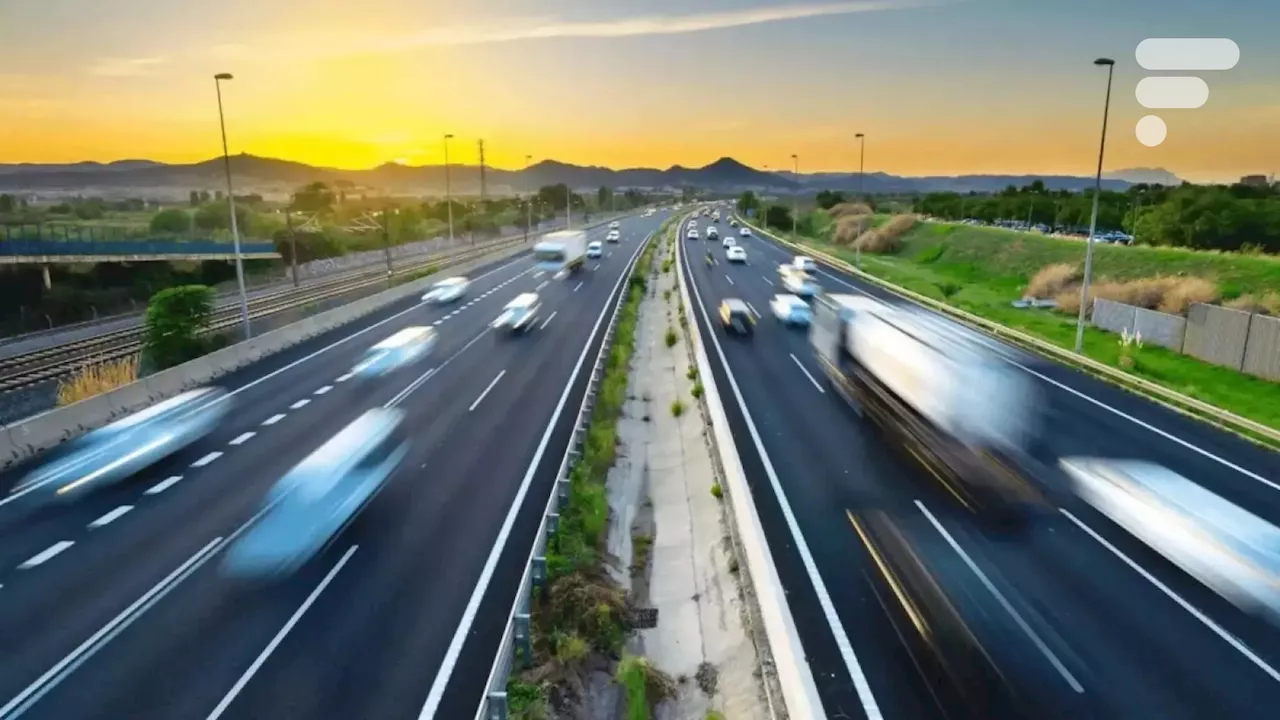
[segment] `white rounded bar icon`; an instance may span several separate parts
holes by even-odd
[[[1147,71],[1206,71],[1229,70],[1235,67],[1240,58],[1240,49],[1233,40],[1224,38],[1148,38],[1138,44],[1135,54],[1138,64]]]
[[[1205,81],[1197,77],[1148,77],[1141,80],[1136,87],[1135,96],[1140,105],[1149,109],[1193,109],[1202,107],[1207,101],[1209,96],[1209,88]]]

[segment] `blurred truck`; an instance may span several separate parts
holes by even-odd
[[[566,230],[546,234],[541,241],[535,244],[534,251],[536,267],[540,270],[557,274],[575,272],[583,266],[586,257],[588,242],[587,232],[578,230]]]
[[[1030,510],[1044,503],[1043,496],[1028,479],[1029,448],[1039,414],[1036,391],[1025,376],[1011,370],[984,336],[918,310],[890,306],[868,297],[827,294],[816,299],[810,341],[832,386],[860,414],[878,423],[970,511],[1002,520],[1023,521]]]

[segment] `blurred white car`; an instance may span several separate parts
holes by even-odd
[[[743,237],[749,237],[751,234],[749,227],[743,226],[739,231],[739,235]]]
[[[730,236],[726,236],[722,242],[722,248],[727,249],[736,246],[736,242],[734,238]]]
[[[820,293],[821,289],[816,280],[810,275],[793,268],[790,272],[785,273],[782,278],[783,287],[789,293],[804,298],[813,298]]]
[[[690,227],[686,234],[687,239],[699,239],[699,234],[698,230],[694,227]]]
[[[598,258],[602,257],[603,251],[603,244],[599,241],[593,241],[588,244],[586,254],[587,258]]]
[[[541,305],[539,296],[535,293],[523,293],[508,303],[498,318],[493,322],[492,327],[499,330],[508,330],[512,332],[525,332],[532,328],[537,318]]]
[[[707,226],[707,237],[709,240],[718,239],[719,237],[718,229],[714,226]]]
[[[747,257],[745,250],[741,247],[735,245],[730,247],[726,251],[726,258],[729,263],[746,263]]]
[[[612,230],[606,235],[606,240],[611,243],[616,243],[620,241],[620,231],[616,230]]]
[[[411,364],[428,354],[434,349],[438,338],[437,332],[434,328],[425,326],[412,326],[398,332],[369,348],[352,369],[352,375],[363,378],[378,377]]]
[[[812,310],[802,298],[792,294],[778,294],[773,297],[770,304],[772,312],[776,319],[785,324],[792,325],[807,326],[811,324],[813,316]]]
[[[818,268],[816,262],[812,259],[806,256],[795,256],[792,263],[793,267],[805,273],[809,273],[816,272]]]
[[[464,277],[450,277],[435,283],[422,297],[422,301],[440,304],[453,302],[463,297],[469,288],[469,280]]]
[[[609,226],[611,230],[612,229],[616,229],[615,230],[620,228],[620,222],[615,220],[611,222]]]

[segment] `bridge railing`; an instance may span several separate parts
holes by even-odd
[[[190,241],[72,241],[50,240],[11,240],[0,242],[0,256],[113,256],[136,255],[227,255],[234,252],[233,243],[208,240]],[[248,255],[276,254],[275,245],[270,242],[241,242],[241,252]]]

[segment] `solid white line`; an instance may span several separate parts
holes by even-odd
[[[492,389],[505,374],[505,368],[497,375],[480,395],[472,404],[469,408],[469,412],[474,411]]]
[[[275,424],[286,417],[286,414],[282,413],[278,413],[269,418],[261,423],[262,426],[270,426]]]
[[[747,305],[749,309],[755,316],[759,320],[762,316],[748,301]],[[794,360],[794,354],[793,357]]]
[[[229,442],[229,445],[238,446],[251,439],[257,434],[254,432],[250,431],[241,434]]]
[[[819,392],[825,394],[825,389],[816,380],[803,365],[794,354],[790,354],[790,356],[793,361],[799,368],[813,385]]]
[[[177,475],[169,477],[146,490],[144,494],[149,495],[155,495],[163,492],[175,484],[183,479],[183,476]]]
[[[576,292],[583,286],[584,282],[580,282],[573,288],[573,292]]]
[[[309,595],[278,632],[207,717],[207,720],[215,720],[221,716],[293,628],[347,563],[359,546],[352,545]]]
[[[353,373],[346,373],[336,378],[335,382],[341,383],[346,381],[353,377]]]
[[[1142,577],[1244,656],[1275,681],[1280,681],[1280,671],[1276,670],[1241,641],[1202,612],[1178,595],[1171,589],[1066,509],[1059,509],[1060,513],[1136,572]]]
[[[222,451],[213,451],[192,463],[191,467],[196,468],[203,467],[211,463],[223,455]]]
[[[544,321],[540,327],[540,329],[545,329],[550,323],[552,319],[556,316],[557,312],[553,311],[549,317]]]
[[[300,409],[308,404],[312,401],[308,398],[303,398],[291,404],[289,407],[294,410]]]
[[[19,569],[30,569],[38,566],[46,562],[74,545],[73,541],[62,540],[58,542],[19,565]]]
[[[134,506],[128,505],[122,505],[103,515],[89,524],[88,528],[92,529],[102,527],[110,523],[126,514],[132,510]]]
[[[921,501],[915,499],[915,504],[956,553],[960,556],[965,565],[975,574],[986,589],[995,597],[997,601],[1013,618],[1020,628],[1067,682],[1076,693],[1083,693],[1084,689],[1047,645],[1021,616],[1006,598],[952,536],[934,516]]]
[[[762,278],[765,282],[771,286],[773,286],[774,282],[767,277],[762,276]]]
[[[483,598],[488,589],[500,557],[507,544],[519,511],[523,506],[535,473],[545,452],[574,384],[582,370],[590,347],[600,330],[611,303],[615,298],[621,303],[619,292],[626,274],[625,269],[635,263],[645,243],[638,244],[600,313],[586,342],[523,478],[517,494],[509,508],[497,538],[487,558],[480,577],[473,586],[472,594],[434,679],[418,720],[430,720],[434,717],[455,668],[463,646],[469,635]],[[603,357],[603,346],[597,354],[597,358]]]
[[[315,390],[314,393],[317,396],[326,394],[333,389],[333,385],[325,385]]]

